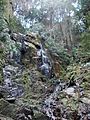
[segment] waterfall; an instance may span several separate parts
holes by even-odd
[[[40,44],[40,48],[41,49],[37,50],[37,54],[39,61],[38,65],[39,63],[39,67],[37,67],[41,70],[42,74],[43,74],[50,78],[51,74],[51,70],[52,66],[51,68],[51,63],[48,57],[47,58],[47,54],[44,49],[42,45],[43,44]],[[40,62],[41,62],[41,63],[40,64]]]
[[[3,69],[3,71],[4,81],[2,87],[1,85],[2,91],[5,95],[4,96],[5,99],[10,102],[14,102],[18,96],[19,97],[22,96],[24,92],[24,89],[22,85],[21,84],[17,84],[17,83],[13,81],[13,77],[19,74],[20,74],[20,68],[18,66],[6,65],[5,66]]]

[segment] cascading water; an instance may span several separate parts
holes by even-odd
[[[44,49],[43,48],[42,44],[40,44],[40,48],[41,49],[37,50],[37,55],[39,60],[38,65],[39,63],[38,67],[41,71],[42,73],[48,77],[52,76],[50,75],[51,73],[51,67],[52,69],[51,64],[51,63],[48,57],[47,56],[47,55]]]
[[[5,97],[6,100],[11,101],[12,99],[15,100],[17,96],[18,97],[20,96],[23,95],[23,91],[24,93],[23,89],[24,88],[20,85],[12,81],[14,75],[15,76],[18,72],[18,67],[15,67],[10,65],[6,65],[3,69],[4,81],[4,83],[2,87],[3,89],[4,90],[8,93]]]
[[[59,83],[59,85],[57,85],[53,93],[47,98],[46,99],[44,102],[43,109],[45,114],[52,120],[56,120],[56,116],[54,114],[53,106],[54,106],[58,105],[56,103],[56,99],[59,93],[64,89],[66,85],[63,83]]]

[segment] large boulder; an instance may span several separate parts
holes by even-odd
[[[35,120],[50,120],[44,113],[37,111],[35,111]]]
[[[3,99],[0,99],[0,114],[5,115],[3,116],[14,118],[16,114],[16,112],[19,107],[17,105],[13,104],[11,104]]]

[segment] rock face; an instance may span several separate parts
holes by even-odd
[[[90,106],[90,99],[85,97],[81,98],[81,101],[86,104],[89,104]]]
[[[16,116],[15,120],[32,120],[32,119],[34,115],[33,110],[31,108],[25,107],[21,107],[23,108],[20,108],[16,115]]]
[[[14,120],[12,118],[3,116],[4,115],[0,115],[0,119],[3,120]]]
[[[0,114],[4,115],[6,118],[6,116],[9,117],[14,118],[16,114],[16,112],[18,108],[18,106],[14,104],[11,104],[4,100],[5,99],[0,99]]]
[[[4,100],[5,99],[0,99],[0,112],[1,116],[0,114],[1,119],[2,118],[1,120],[3,120],[3,118],[4,117],[1,117],[2,116],[9,117],[11,117],[11,119],[8,120],[12,120],[13,117],[14,120],[32,120],[34,115],[33,110],[31,108],[23,106],[23,107],[18,106],[14,104],[11,104]]]
[[[43,119],[47,120],[47,117],[37,110],[36,110],[39,115],[34,115],[33,110],[32,111],[31,106],[33,109],[41,107],[42,101],[45,94],[45,92],[47,92],[49,88],[49,85],[47,80],[49,76],[47,73],[46,68],[45,70],[38,71],[37,66],[37,61],[33,59],[35,58],[33,57],[37,57],[37,50],[39,46],[38,43],[34,42],[33,39],[37,39],[35,37],[29,36],[30,38],[33,43],[34,47],[33,48],[31,44],[28,45],[30,46],[26,46],[26,51],[24,57],[20,57],[22,60],[22,64],[20,63],[21,61],[21,59],[18,63],[17,58],[16,60],[18,54],[17,50],[15,47],[14,52],[12,48],[8,53],[8,57],[6,58],[6,62],[2,69],[3,75],[3,81],[0,87],[0,104],[1,102],[0,108],[0,112],[2,115],[6,115],[6,117],[16,118],[16,120],[24,120],[26,119],[31,120],[35,118],[36,119]],[[47,63],[49,58],[48,59],[47,55],[42,54],[43,49],[41,52],[41,56],[42,64],[40,67],[46,62],[46,64],[48,64],[50,63]],[[13,41],[13,46],[16,47],[15,41],[14,43]],[[11,40],[9,35],[8,37],[9,39],[9,44]],[[7,105],[7,109],[4,110],[4,109]],[[42,71],[43,71],[44,75],[42,75]],[[35,46],[37,48],[34,48]],[[8,51],[8,46],[7,49]],[[46,54],[45,51],[44,53]],[[15,55],[14,57],[12,56]],[[27,107],[26,105],[27,103]],[[14,38],[15,40],[15,37]],[[16,56],[16,59],[15,57]],[[48,71],[48,68],[47,69]],[[44,76],[45,75],[47,76]],[[23,106],[25,107],[22,107]]]
[[[46,116],[46,115],[41,112],[37,112],[36,114],[35,112],[35,120],[50,120],[50,118]]]
[[[12,78],[13,80],[13,74],[14,76],[18,74],[16,73],[19,72],[18,69],[18,67],[10,66],[12,65],[8,65],[6,66],[4,67],[6,68],[3,68],[4,81],[2,86],[1,87],[2,94],[5,99],[10,102],[14,102],[16,98],[22,96],[23,94],[23,90],[24,90],[22,85],[20,85],[14,82],[13,82]]]
[[[37,35],[30,34],[26,35],[23,36],[22,34],[18,33],[18,35],[15,34],[12,36],[7,26],[8,19],[11,15],[12,14],[11,5],[9,0],[6,1],[7,4],[5,10],[6,15],[5,13],[6,19],[0,18],[0,82],[1,80],[0,89],[0,119],[3,120],[14,120],[12,119],[21,120],[45,120],[49,120],[49,118],[37,109],[41,109],[42,102],[44,98],[45,94],[50,88],[51,83],[49,84],[47,80],[49,78],[45,76],[44,75],[45,75],[49,76],[49,72],[47,72],[49,68],[42,70],[44,73],[44,74],[43,76],[37,69],[37,60],[34,58],[37,57],[37,49],[40,49],[40,39],[38,39]],[[42,61],[47,62],[47,55],[44,55]],[[26,51],[21,49],[24,48],[24,44],[26,48]],[[26,41],[22,44],[23,42],[24,36]],[[46,66],[43,67],[46,68]],[[5,56],[4,54],[5,51]]]

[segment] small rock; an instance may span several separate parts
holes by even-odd
[[[14,119],[4,116],[0,115],[0,120],[12,120]]]
[[[75,91],[74,93],[75,89],[72,87],[70,87],[65,90],[63,91],[68,95],[75,96]]]
[[[14,118],[16,114],[16,112],[19,107],[20,106],[14,105],[16,104],[11,104],[5,100],[4,99],[0,99],[0,114],[4,115],[5,117],[10,116],[12,118]]]
[[[87,115],[88,119],[89,120],[90,120],[90,114]]]
[[[81,100],[83,103],[90,104],[90,99],[86,98],[86,97],[82,98],[81,99]]]

